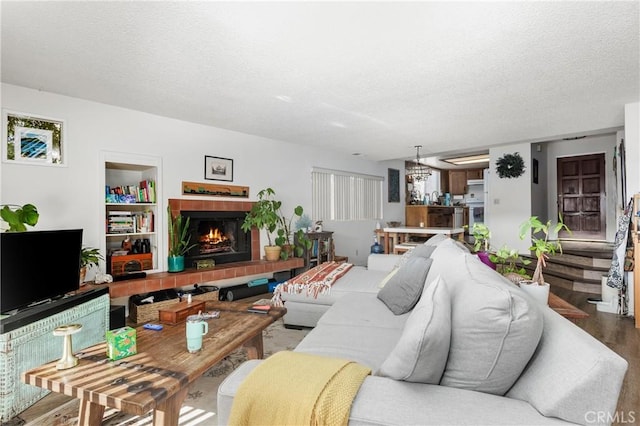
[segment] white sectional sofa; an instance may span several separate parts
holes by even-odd
[[[351,407],[349,425],[486,425],[609,424],[615,416],[616,404],[628,363],[594,338],[549,308],[538,304],[510,282],[487,267],[452,240],[437,239],[426,243],[435,246],[427,258],[419,259],[416,253],[390,275],[399,256],[371,255],[369,270],[355,267],[336,283],[331,295],[308,300],[286,297],[285,306],[295,314],[290,320],[291,325],[316,325],[294,351],[351,359],[371,368],[374,373],[365,379]],[[242,365],[221,384],[218,391],[218,424],[227,424],[235,393],[244,379],[261,361],[248,361]],[[424,282],[416,295],[412,276],[420,276]],[[386,277],[388,281],[383,290],[378,287]],[[397,313],[414,303],[407,312]]]

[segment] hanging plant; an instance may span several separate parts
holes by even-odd
[[[496,169],[500,178],[516,178],[520,176],[524,173],[525,166],[523,158],[519,155],[518,151],[513,154],[506,154],[498,159],[496,163],[497,166]]]

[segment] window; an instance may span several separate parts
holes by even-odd
[[[312,172],[312,212],[314,220],[331,220],[338,221],[361,220],[376,220],[382,218],[383,182],[383,177],[326,169],[314,168]]]

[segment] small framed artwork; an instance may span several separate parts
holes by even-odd
[[[3,111],[3,134],[5,138],[2,144],[3,161],[35,165],[64,166],[66,154],[64,144],[64,121],[35,115]]]
[[[209,156],[205,156],[205,172],[204,179],[210,180],[233,181],[233,160],[225,158]]]
[[[390,168],[388,170],[388,202],[400,202],[399,170]]]

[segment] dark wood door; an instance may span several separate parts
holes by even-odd
[[[582,156],[558,158],[557,162],[558,186],[558,209],[562,214],[564,222],[571,231],[570,235],[565,231],[560,232],[560,237],[603,240],[606,238],[605,179],[605,154],[594,154]]]

